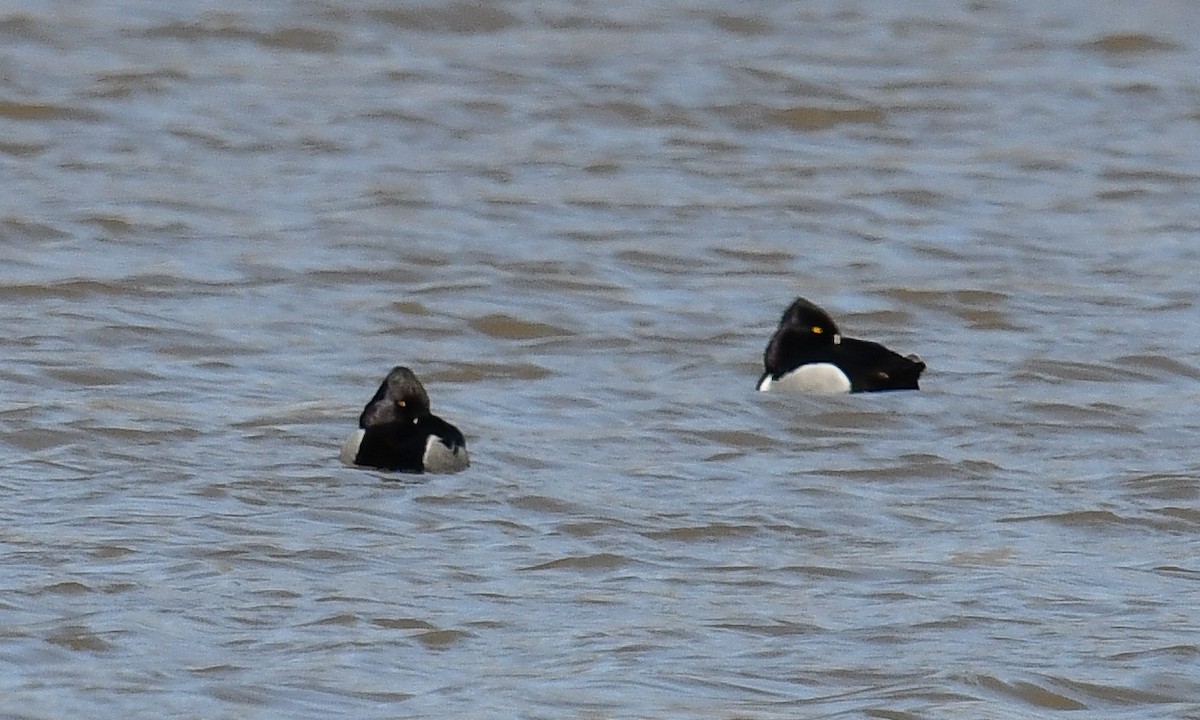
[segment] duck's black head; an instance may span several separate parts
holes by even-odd
[[[415,420],[430,414],[430,405],[427,393],[421,382],[409,368],[397,365],[389,373],[360,416],[359,427],[364,428],[398,421]]]
[[[778,328],[767,346],[764,357],[764,365],[770,371],[784,371],[796,365],[791,356],[809,353],[814,349],[839,344],[841,339],[837,325],[829,314],[817,305],[803,298],[797,298],[782,315]]]

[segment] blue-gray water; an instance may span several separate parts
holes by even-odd
[[[25,2],[0,4],[0,441],[0,716],[7,718],[985,718],[1200,718],[1200,409],[1200,288],[1200,11],[1193,2],[636,2],[212,3]],[[799,293],[829,308],[847,333],[924,356],[923,392],[827,398],[755,394],[762,350],[782,309]],[[465,430],[475,464],[459,476],[400,477],[339,466],[337,448],[387,369],[400,362],[419,372],[439,413]]]

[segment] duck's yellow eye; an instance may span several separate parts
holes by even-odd
[[[404,400],[400,400],[396,402],[397,406],[402,408],[406,406],[406,401]]]
[[[822,327],[818,326],[814,326],[811,328],[811,332],[815,334],[821,334],[824,332]]]

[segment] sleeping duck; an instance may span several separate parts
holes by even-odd
[[[927,365],[916,355],[903,356],[877,343],[842,336],[832,317],[820,307],[802,297],[796,299],[785,312],[764,353],[764,371],[757,385],[759,391],[794,390],[828,393],[861,392],[919,389],[918,378]]]

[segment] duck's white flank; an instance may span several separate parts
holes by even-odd
[[[800,391],[831,394],[851,392],[851,381],[841,369],[830,363],[811,363],[798,367],[775,380],[768,376],[763,379],[758,388],[759,391]]]
[[[342,462],[348,465],[354,465],[360,445],[365,435],[365,430],[359,428],[347,438],[342,445],[339,457]]]
[[[446,445],[436,436],[431,435],[427,440],[425,452],[423,456],[424,471],[432,473],[451,473],[460,471],[468,467],[469,463],[468,453],[465,447],[450,448]]]

